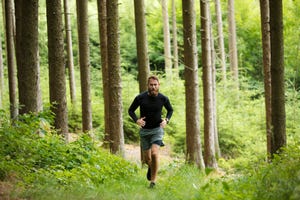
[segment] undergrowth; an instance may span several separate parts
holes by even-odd
[[[273,159],[271,163],[266,162],[264,156],[257,155],[255,159],[249,159],[219,160],[219,169],[202,171],[194,166],[188,165],[181,160],[177,160],[161,166],[157,185],[155,189],[149,189],[145,176],[146,168],[142,168],[104,150],[87,134],[82,135],[75,141],[67,144],[62,137],[55,132],[49,124],[52,119],[51,114],[47,113],[25,115],[12,125],[5,117],[4,112],[1,112],[0,147],[0,178],[2,182],[10,182],[14,185],[9,194],[10,198],[39,199],[132,199],[195,199],[201,200],[232,199],[253,199],[268,200],[299,199],[300,191],[300,155],[299,142],[291,145]]]

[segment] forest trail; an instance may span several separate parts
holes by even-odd
[[[135,163],[139,165],[141,164],[141,150],[139,144],[125,144],[124,147],[124,158],[129,161]],[[160,162],[163,164],[168,164],[172,162],[173,160],[173,158],[171,156],[171,149],[170,145],[166,144],[164,145],[166,146],[160,147],[159,157],[160,155]],[[71,133],[69,135],[69,142],[73,142],[73,141],[77,140],[78,136],[77,134]]]
[[[137,144],[125,144],[125,159],[129,161],[137,164],[141,164],[141,150],[139,145]],[[166,145],[166,146],[160,148],[160,152],[159,154],[160,158],[159,158],[161,163],[164,164],[168,164],[172,162],[173,160],[171,156],[171,150],[170,146]]]

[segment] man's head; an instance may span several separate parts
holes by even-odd
[[[160,87],[159,80],[156,76],[153,75],[149,77],[148,80],[148,94],[151,96],[157,96],[159,91],[159,85]]]

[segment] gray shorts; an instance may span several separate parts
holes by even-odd
[[[159,127],[151,129],[145,129],[141,128],[140,131],[140,138],[141,142],[142,150],[146,150],[150,149],[152,144],[157,144],[161,146],[163,146],[163,142],[162,142],[164,134],[164,132],[163,128]]]

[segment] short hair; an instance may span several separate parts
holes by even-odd
[[[158,81],[159,84],[159,80],[157,76],[153,75],[152,75],[148,77],[148,84],[151,78],[152,79]]]

